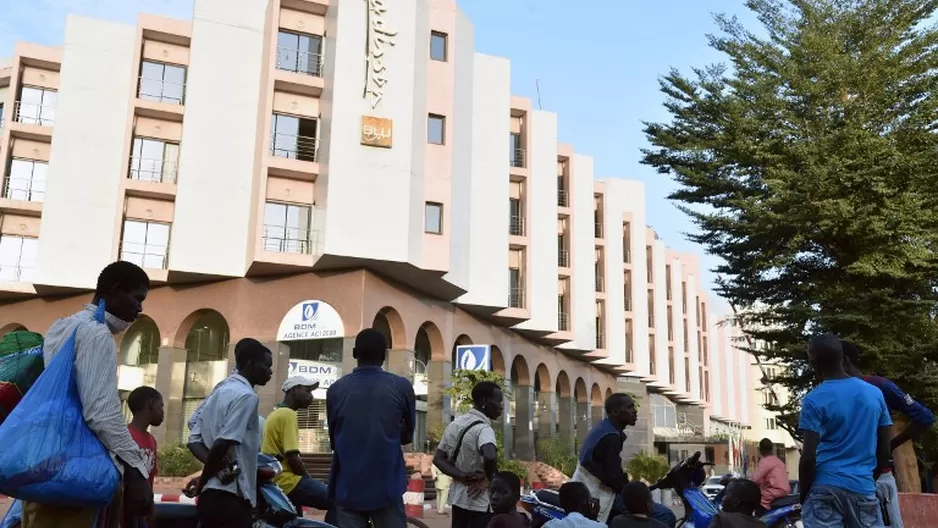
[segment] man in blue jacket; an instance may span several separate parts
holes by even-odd
[[[849,342],[842,341],[845,371],[851,376],[860,378],[880,389],[890,412],[898,412],[903,414],[909,419],[909,425],[891,439],[890,453],[909,440],[915,440],[934,425],[935,418],[932,412],[903,391],[892,381],[884,377],[864,375],[860,367],[862,359],[859,349]],[[881,469],[882,473],[876,483],[877,493],[884,504],[890,525],[894,528],[903,528],[898,499],[898,489],[894,473],[892,460],[890,466]]]
[[[622,503],[622,491],[629,480],[622,469],[623,464],[621,454],[626,436],[623,429],[628,426],[634,426],[637,420],[637,410],[634,400],[625,393],[616,393],[607,398],[604,405],[606,418],[593,427],[586,437],[581,449],[577,468],[571,480],[584,483],[593,497],[599,500],[600,510],[597,521],[606,523],[616,502]],[[667,506],[653,503],[651,510],[651,517],[661,521],[672,528],[676,523],[676,517]]]

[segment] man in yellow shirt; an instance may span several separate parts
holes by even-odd
[[[283,464],[283,471],[274,481],[285,492],[299,512],[304,506],[328,511],[327,522],[334,513],[330,502],[327,497],[328,488],[326,484],[310,477],[300,458],[297,410],[308,408],[313,400],[312,391],[319,387],[319,383],[302,376],[294,376],[287,379],[282,386],[284,397],[282,403],[269,414],[265,422],[262,439],[261,452],[277,457]]]

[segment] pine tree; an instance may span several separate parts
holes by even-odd
[[[788,387],[797,398],[784,408],[790,429],[797,422],[798,400],[814,383],[804,349],[811,335],[831,331],[857,344],[864,352],[866,370],[893,378],[902,388],[933,409],[938,409],[938,289],[938,97],[938,30],[932,22],[938,0],[749,0],[746,6],[757,15],[762,31],[750,31],[734,18],[716,16],[720,34],[708,37],[711,46],[725,55],[728,64],[696,68],[689,76],[673,70],[660,81],[670,122],[644,124],[651,147],[643,152],[643,162],[674,178],[680,186],[670,197],[692,218],[699,230],[689,236],[724,261],[717,268],[719,293],[740,310],[741,325],[750,338],[771,344],[767,350],[747,350],[763,359],[779,359],[791,367],[775,381]]]

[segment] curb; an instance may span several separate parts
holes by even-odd
[[[194,505],[197,504],[196,499],[188,497],[184,495],[176,494],[154,494],[154,503],[169,503],[190,504]]]

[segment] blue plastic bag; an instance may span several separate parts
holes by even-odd
[[[26,501],[55,505],[87,507],[105,507],[112,501],[120,483],[120,475],[107,450],[87,426],[84,420],[74,372],[75,336],[74,332],[53,360],[0,427],[0,493]],[[96,321],[104,323],[104,306],[101,302],[95,315]]]

